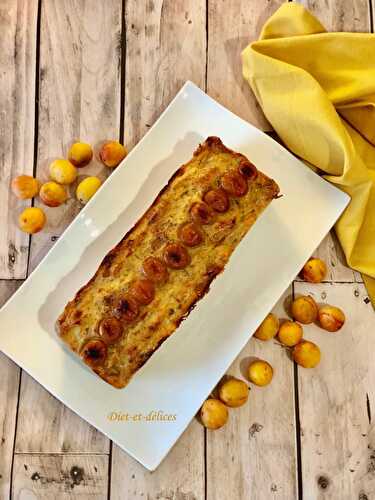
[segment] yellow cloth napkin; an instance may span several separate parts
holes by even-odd
[[[335,226],[336,231],[349,265],[364,274],[365,283],[374,305],[375,303],[375,35],[364,33],[328,33],[316,18],[300,5],[294,2],[283,4],[264,26],[259,40],[249,45],[242,53],[243,74],[256,96],[267,118],[288,148],[297,155],[325,173],[325,178],[350,195],[351,202]]]

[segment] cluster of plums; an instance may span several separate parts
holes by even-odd
[[[68,197],[67,187],[76,181],[78,174],[77,170],[89,164],[93,157],[93,151],[90,145],[82,142],[76,142],[69,148],[68,159],[55,159],[49,166],[49,174],[50,180],[42,184],[35,178],[28,175],[21,175],[14,178],[11,184],[12,191],[20,200],[31,199],[38,195],[43,204],[49,207],[58,207],[67,201]],[[21,230],[30,234],[34,234],[42,230],[47,219],[43,208],[33,206],[24,209],[18,218],[18,224]],[[106,141],[99,150],[99,158],[104,165],[110,168],[115,168],[124,159],[127,154],[126,148],[117,141]],[[101,180],[95,176],[89,176],[82,180],[76,188],[76,197],[82,204],[86,204],[101,186]]]
[[[267,315],[254,334],[257,339],[264,341],[268,341],[276,337],[283,346],[292,348],[292,355],[295,362],[305,368],[313,368],[320,362],[321,354],[319,346],[312,342],[303,339],[303,328],[301,324],[317,323],[324,329],[330,332],[337,332],[345,322],[345,316],[343,311],[337,307],[325,305],[319,307],[311,296],[302,295],[293,300],[290,307],[290,314],[293,320],[285,320],[281,322],[273,313]],[[228,420],[228,411],[226,406],[240,406],[246,402],[248,398],[249,388],[245,382],[232,377],[219,385],[219,398],[209,397],[202,406],[200,416],[202,422],[208,429],[217,429],[223,426]],[[248,376],[249,380],[257,385],[263,386],[268,384],[271,380],[273,375],[273,367],[265,360],[256,360],[250,364]],[[311,258],[302,269],[301,276],[305,281],[312,283],[319,283],[323,281],[327,271],[325,263],[321,259]]]

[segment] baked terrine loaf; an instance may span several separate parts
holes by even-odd
[[[105,257],[94,276],[67,305],[57,323],[60,336],[100,377],[117,388],[123,388],[133,375],[175,330],[209,288],[211,282],[223,269],[233,251],[264,209],[279,193],[278,185],[260,171],[244,156],[225,147],[218,137],[210,137],[195,151],[192,159],[178,169],[140,220]]]

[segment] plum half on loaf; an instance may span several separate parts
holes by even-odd
[[[279,193],[279,186],[260,171],[244,156],[225,147],[218,137],[209,137],[195,151],[192,159],[178,169],[139,221],[104,258],[93,278],[79,290],[74,299],[69,302],[57,322],[59,334],[75,353],[103,379],[117,388],[124,388],[132,376],[176,329],[197,302],[208,290],[211,282],[223,269],[233,251],[264,209]]]

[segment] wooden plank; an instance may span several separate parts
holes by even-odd
[[[258,38],[262,27],[267,18],[282,4],[282,0],[258,1],[249,2],[248,0],[229,0],[218,2],[214,0],[208,0],[208,51],[207,74],[207,92],[213,97],[236,114],[263,130],[272,130],[271,126],[267,121],[247,82],[243,78],[240,54],[247,45]]]
[[[370,3],[366,0],[356,0],[352,1],[338,0],[333,0],[328,3],[324,0],[303,0],[298,1],[311,11],[329,31],[343,31],[366,32],[370,30]],[[335,235],[331,233],[321,244],[316,254],[325,260],[329,266],[329,280],[337,282],[363,282],[361,275],[347,267],[344,255]]]
[[[347,325],[337,334],[330,334],[314,326],[305,328],[306,336],[317,342],[323,351],[322,364],[313,371],[298,369],[301,439],[302,478],[304,498],[351,498],[368,499],[374,490],[374,482],[371,470],[374,439],[369,411],[373,405],[373,395],[369,389],[373,384],[374,372],[369,354],[371,350],[369,332],[374,328],[375,320],[371,306],[367,303],[366,292],[363,284],[322,284],[315,287],[307,284],[295,283],[296,293],[314,293],[319,301],[328,302],[342,307],[349,317]],[[365,0],[349,2],[340,1],[326,2],[321,0],[303,2],[330,31],[368,31],[370,26],[369,3]],[[320,247],[318,252],[330,266],[330,278],[334,281],[363,281],[358,273],[346,268],[341,250],[331,234]]]
[[[335,232],[332,230],[323,241],[317,250],[316,255],[326,263],[328,271],[326,279],[327,281],[336,282],[363,282],[360,273],[349,268],[346,262],[346,258]]]
[[[23,280],[0,280],[0,307],[2,307],[6,302],[14,293],[23,282]]]
[[[140,500],[146,499],[175,500],[201,500],[205,499],[204,484],[204,450],[203,429],[200,423],[194,419],[172,450],[156,471],[151,473],[147,471],[137,462],[129,457],[117,446],[113,446],[111,484],[111,500],[121,500],[125,499]]]
[[[370,2],[367,0],[331,0],[328,2],[325,0],[299,0],[297,1],[307,7],[321,22],[327,30],[337,32],[344,31],[365,32],[369,31],[370,21]]]
[[[305,326],[305,337],[317,343],[322,350],[322,360],[319,366],[312,370],[298,369],[299,406],[301,429],[302,469],[304,499],[371,499],[375,488],[375,435],[374,431],[375,385],[375,369],[373,361],[373,333],[375,329],[375,316],[363,284],[330,284],[310,285],[302,283],[295,283],[295,291],[299,294],[311,294],[320,303],[328,303],[342,308],[348,317],[343,329],[336,333],[329,333],[313,325]]]
[[[10,494],[11,474],[13,455],[18,396],[20,377],[20,368],[16,365],[8,358],[4,354],[0,353],[0,418],[0,498],[8,498]],[[0,306],[13,294],[21,283],[21,281],[8,281],[0,281]]]
[[[204,89],[206,56],[205,0],[148,0],[143,2],[126,2],[126,50],[125,117],[124,126],[126,143],[133,145],[140,139],[188,78]],[[204,499],[204,429],[194,421],[157,471],[151,474],[114,445],[113,451],[111,490],[112,498],[120,499],[127,498],[185,498]]]
[[[109,0],[104,3],[90,2],[63,2],[56,0],[42,1],[41,26],[39,122],[38,135],[38,176],[43,177],[51,157],[66,156],[68,145],[74,140],[80,139],[94,145],[105,139],[118,137],[120,126],[121,0]],[[61,404],[25,374],[22,378],[16,448],[18,452],[108,452],[109,441]],[[79,210],[78,202],[73,197],[65,206],[45,210],[49,221],[47,230],[32,237],[31,256],[31,268],[36,265],[52,244],[52,240],[59,235]],[[96,159],[82,173],[100,172],[103,177],[107,174]]]
[[[34,120],[37,22],[38,0],[25,1],[21,0],[5,0],[0,3],[0,19],[2,30],[0,41],[0,100],[1,104],[0,119],[0,223],[1,230],[0,247],[0,278],[26,278],[28,254],[29,237],[16,228],[17,213],[24,207],[30,205],[29,201],[22,202],[16,199],[10,190],[10,183],[12,178],[21,174],[27,174],[32,175],[34,158]]]
[[[324,281],[335,282],[363,282],[360,273],[354,271],[347,266],[346,259],[340,244],[334,231],[331,231],[322,242],[317,249],[313,252],[312,256],[322,259],[327,264],[327,275]],[[296,277],[296,281],[303,281],[300,277]]]
[[[16,442],[16,453],[56,453],[60,452],[71,453],[87,452],[96,453],[107,453],[109,449],[109,442],[106,437],[56,399],[31,377],[23,371],[21,385]]]
[[[66,157],[70,144],[78,139],[96,146],[105,139],[118,139],[120,123],[121,23],[121,0],[109,0],[104,3],[89,2],[63,2],[56,0],[48,0],[42,3],[40,48],[38,154],[37,174],[43,181],[47,178],[49,162],[56,157]],[[67,203],[57,208],[49,208],[36,202],[46,212],[48,224],[43,231],[32,237],[30,269],[34,268],[79,211],[81,206],[75,198],[76,182],[70,189],[71,197]],[[95,157],[90,164],[78,173],[82,175],[97,175],[103,179],[108,175],[108,171]]]
[[[236,500],[248,499],[261,500],[266,498],[285,499],[296,498],[297,487],[295,471],[296,467],[294,419],[294,372],[293,365],[284,348],[275,341],[265,342],[252,338],[232,365],[228,373],[246,381],[246,370],[252,358],[266,359],[274,367],[274,378],[270,386],[262,388],[252,385],[248,403],[242,407],[231,410],[228,424],[218,431],[207,431],[207,499]],[[274,309],[275,314],[281,318],[286,317],[284,306],[285,299],[292,294],[290,287],[278,302]]]
[[[108,484],[108,456],[98,455],[38,455],[21,454],[15,455],[13,480],[12,497],[17,499],[60,500],[90,499],[101,500],[107,498]]]
[[[125,142],[132,146],[137,143],[186,81],[190,79],[204,90],[205,86],[206,45],[206,29],[205,0],[147,0],[140,2],[126,1],[126,79],[125,102]]]
[[[219,498],[224,499],[267,498],[295,498],[297,489],[295,469],[294,400],[293,366],[282,348],[272,342],[264,343],[253,338],[230,368],[230,373],[239,376],[245,360],[252,356],[260,357],[269,361],[275,367],[275,378],[270,388],[255,388],[251,391],[249,404],[239,409],[231,411],[229,423],[221,430],[207,433],[207,499],[212,500]],[[250,2],[242,0],[232,0],[224,2],[217,2],[210,0],[208,15],[208,45],[207,90],[210,95],[246,120],[265,130],[271,130],[271,126],[265,119],[251,91],[242,76],[240,53],[249,43],[257,38],[266,19],[281,5],[281,1],[275,0],[268,2]],[[281,300],[275,308],[278,313],[285,317]],[[277,413],[266,408],[277,408]]]

